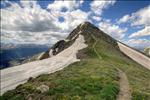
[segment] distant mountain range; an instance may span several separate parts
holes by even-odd
[[[48,50],[49,47],[44,45],[32,45],[34,44],[26,45],[28,44],[24,45],[23,44],[21,45],[17,45],[13,44],[5,45],[7,44],[3,45],[2,45],[0,53],[0,65],[1,69],[4,68],[13,66],[18,65],[23,61],[28,58],[34,55],[44,51]]]

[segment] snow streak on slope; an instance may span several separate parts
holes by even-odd
[[[150,70],[150,58],[139,52],[131,48],[130,48],[123,44],[119,42],[117,42],[119,47],[121,51],[132,59],[146,68]]]
[[[17,66],[14,66],[14,67],[1,70],[1,88],[0,86],[1,91],[1,95],[8,90],[14,89],[17,85],[24,83],[31,77],[35,77],[41,74],[53,73],[54,72],[62,69],[70,64],[74,62],[78,61],[80,60],[76,58],[76,54],[78,53],[78,50],[80,50],[88,46],[83,42],[85,42],[84,37],[85,36],[79,35],[78,37],[72,45],[55,56],[54,56],[50,58],[38,61],[36,61],[32,62]]]

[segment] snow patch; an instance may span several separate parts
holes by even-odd
[[[79,31],[73,38],[72,36],[72,40],[74,40],[78,35],[82,33],[82,31]]]
[[[117,42],[120,50],[125,54],[132,59],[146,68],[150,70],[150,58],[139,52],[131,48],[130,48],[123,44],[119,42]]]
[[[71,41],[68,39],[63,40],[66,42],[67,42]]]
[[[81,29],[78,34],[81,34],[82,33]]]
[[[53,55],[53,50],[51,48],[49,52],[49,57],[52,57]]]
[[[38,57],[37,59],[40,60],[41,58],[45,53],[46,52],[42,52]]]
[[[58,48],[56,48],[55,51],[58,52]]]
[[[85,22],[83,23],[81,23],[80,27],[81,29],[83,25],[87,23]]]
[[[60,70],[72,63],[73,63],[81,60],[77,59],[76,55],[78,52],[80,50],[87,47],[87,45],[85,43],[84,36],[80,35],[78,37],[72,45],[55,56],[42,60],[31,62],[21,65],[5,69],[1,70],[1,85],[0,89],[1,91],[1,95],[8,90],[14,89],[14,88],[20,84],[24,83],[31,77],[36,77],[41,74],[46,74],[55,72]]]

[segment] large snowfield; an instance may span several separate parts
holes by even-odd
[[[118,41],[118,45],[121,51],[129,57],[140,64],[146,68],[150,70],[150,58],[139,52],[133,49],[132,49],[125,45],[119,42]]]
[[[72,45],[55,56],[52,57],[47,59],[36,61],[24,64],[1,70],[1,88],[0,86],[1,91],[1,95],[8,90],[14,89],[14,88],[20,84],[24,83],[31,77],[37,77],[38,75],[52,73],[62,69],[72,63],[76,62],[81,60],[77,59],[76,55],[78,52],[80,50],[87,47],[87,45],[83,42],[85,42],[84,37],[85,36],[79,35],[78,37]]]

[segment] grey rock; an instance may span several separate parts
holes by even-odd
[[[46,85],[39,85],[41,86],[37,87],[37,91],[38,90],[42,93],[47,92],[49,89],[50,88]]]

